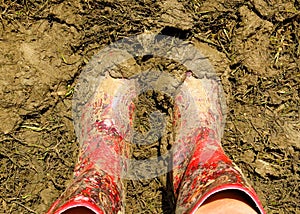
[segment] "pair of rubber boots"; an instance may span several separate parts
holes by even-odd
[[[138,94],[135,90],[136,82],[128,79],[117,79],[107,75],[102,77],[101,84],[96,88],[97,92],[80,107],[77,121],[81,121],[77,128],[78,139],[81,143],[81,149],[78,163],[75,169],[73,182],[62,195],[51,207],[48,213],[71,213],[76,209],[85,209],[93,213],[124,213],[124,188],[122,184],[122,177],[126,177],[127,161],[131,159],[127,141],[131,135],[134,108],[133,99]],[[173,188],[176,199],[176,213],[193,213],[211,196],[219,192],[227,190],[238,190],[253,204],[258,213],[265,213],[261,204],[255,192],[248,184],[240,171],[225,154],[220,144],[225,120],[221,100],[221,92],[219,84],[215,79],[203,78],[196,78],[190,73],[186,73],[185,79],[174,95],[174,123],[176,138],[172,151],[172,168],[170,172],[172,176]]]

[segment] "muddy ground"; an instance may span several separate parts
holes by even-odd
[[[73,129],[71,106],[73,90],[81,70],[91,57],[106,45],[125,37],[145,32],[158,32],[179,37],[193,42],[211,61],[220,75],[226,96],[227,108],[227,122],[222,143],[227,154],[240,166],[259,194],[267,213],[300,213],[299,200],[300,101],[300,0],[253,0],[249,1],[203,0],[184,1],[168,0],[163,1],[147,0],[128,1],[96,0],[34,0],[1,0],[0,5],[0,134],[0,213],[44,213],[51,204],[63,191],[70,181],[78,153],[78,143]],[[141,182],[129,183],[126,201],[128,213],[172,213],[172,203],[163,196],[168,194],[163,179],[154,179]]]

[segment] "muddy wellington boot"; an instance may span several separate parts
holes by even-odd
[[[222,96],[222,89],[216,78],[209,78],[205,77],[197,79],[191,75],[187,75],[180,91],[177,95],[176,100],[178,107],[176,115],[177,116],[175,124],[179,136],[176,143],[177,147],[173,155],[174,168],[172,177],[176,201],[176,213],[195,213],[198,208],[211,196],[221,191],[228,190],[236,190],[243,194],[248,203],[259,213],[265,213],[261,204],[253,188],[248,184],[239,168],[233,164],[231,160],[226,156],[220,144],[224,125],[224,108]]]
[[[124,213],[123,198],[123,187],[121,182],[122,164],[122,157],[128,157],[121,134],[116,127],[112,114],[114,114],[114,105],[118,105],[119,101],[122,97],[117,97],[116,94],[121,86],[124,86],[126,80],[112,78],[109,76],[103,79],[97,90],[97,93],[90,99],[86,103],[82,109],[80,130],[83,132],[79,137],[79,142],[82,142],[80,152],[79,161],[75,169],[73,182],[71,184],[57,201],[54,202],[48,213],[79,213]],[[81,211],[86,209],[86,212]]]

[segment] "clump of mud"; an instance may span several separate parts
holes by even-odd
[[[186,75],[187,69],[183,66],[171,60],[150,56],[146,57],[136,57],[134,66],[139,66],[140,74],[135,74],[138,78],[137,82],[140,93],[133,99],[134,109],[132,119],[132,128],[133,132],[130,144],[131,159],[137,160],[136,164],[130,165],[128,170],[136,179],[128,180],[123,180],[126,191],[125,208],[127,213],[138,213],[142,212],[163,213],[173,213],[175,208],[175,200],[170,181],[170,172],[172,168],[172,154],[170,151],[173,145],[175,136],[174,127],[174,108],[175,102],[174,98],[178,88],[182,83]],[[157,160],[158,166],[154,168],[148,161],[141,162],[148,159]],[[124,75],[124,69],[120,70]],[[127,78],[133,78],[130,74]],[[114,73],[117,73],[115,69]]]

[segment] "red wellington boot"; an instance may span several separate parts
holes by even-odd
[[[243,194],[251,206],[259,213],[265,213],[261,204],[254,190],[249,185],[240,171],[225,154],[220,144],[225,121],[224,114],[224,107],[222,97],[222,89],[216,77],[212,78],[203,77],[198,79],[188,74],[176,98],[176,102],[178,106],[177,113],[176,124],[178,136],[176,142],[177,147],[173,155],[174,163],[173,176],[174,191],[177,199],[176,206],[176,213],[195,213],[198,208],[211,196],[221,191],[228,190],[236,190]]]
[[[81,144],[81,148],[80,152],[79,161],[75,169],[73,182],[62,195],[51,207],[47,213],[98,213],[116,213],[123,212],[123,187],[121,182],[122,164],[122,158],[127,156],[124,142],[121,131],[117,129],[114,115],[114,108],[122,97],[116,95],[119,89],[128,83],[123,79],[114,79],[108,75],[102,78],[101,83],[97,89],[95,94],[88,99],[76,114],[74,118],[78,118],[76,122],[81,123],[77,127],[77,135]],[[86,212],[81,211],[86,209]],[[77,103],[81,104],[79,100]]]

